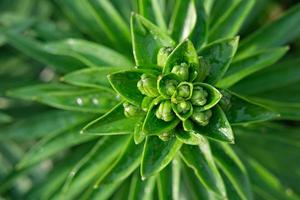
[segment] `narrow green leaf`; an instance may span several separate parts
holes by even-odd
[[[137,14],[133,14],[131,18],[131,28],[133,44],[133,51],[135,59],[136,65],[140,68],[156,68],[157,64],[157,54],[160,48],[165,47],[172,47],[176,44],[166,33],[159,28],[143,17]],[[147,45],[145,48],[145,43]]]
[[[142,159],[141,170],[141,174],[144,179],[154,175],[158,173],[168,165],[181,147],[182,143],[174,137],[171,138],[167,141],[163,141],[156,136],[148,136],[146,139],[146,144],[145,142],[144,149]]]
[[[200,54],[210,67],[209,73],[206,79],[205,80],[206,83],[213,84],[217,83],[225,74],[236,52],[238,44],[239,38],[240,37],[236,37],[231,39],[220,40],[210,44],[202,49],[200,53]]]
[[[75,128],[75,129],[70,130],[56,136],[57,135],[51,135],[47,136],[42,139],[36,144],[24,155],[22,159],[17,166],[19,169],[24,168],[42,161],[51,157],[57,153],[62,152],[62,151],[71,147],[79,144],[84,143],[90,140],[95,139],[95,136],[83,136],[79,134],[79,128]]]
[[[235,153],[228,144],[223,144],[215,142],[216,143],[211,144],[212,152],[217,162],[217,163],[228,178],[238,193],[240,198],[245,200],[249,200],[253,199],[253,196],[250,183],[247,172],[244,166]]]
[[[95,17],[99,25],[103,31],[112,42],[114,42],[117,47],[121,49],[129,49],[130,45],[131,38],[130,37],[130,29],[128,25],[124,20],[120,14],[109,0],[87,0],[90,4],[94,11]]]
[[[141,180],[139,173],[135,173],[132,177],[130,187],[128,198],[130,200],[141,200],[139,199],[148,200],[152,200],[153,198],[153,194],[155,183],[155,177],[151,177],[146,180]]]
[[[276,47],[290,42],[296,38],[300,35],[300,28],[298,25],[300,22],[300,4],[297,4],[291,8],[291,9],[278,19],[258,30],[252,34],[242,41],[239,48],[239,52],[238,57],[244,57],[250,54],[254,53],[258,50],[265,48]],[[272,35],[272,37],[269,36]]]
[[[247,171],[249,172],[249,177],[253,185],[253,190],[260,196],[266,196],[266,194],[272,198],[276,199],[280,199],[295,200],[300,198],[297,194],[291,193],[287,193],[288,188],[285,188],[277,177],[276,177],[269,171],[259,163],[247,155],[247,159],[245,159]]]
[[[247,76],[265,68],[275,63],[281,58],[285,55],[289,48],[288,47],[284,47],[282,48],[278,48],[267,50],[260,51],[249,57],[233,62],[226,73],[224,77],[217,84],[218,87],[223,88],[228,88],[235,84]]]
[[[209,15],[209,20],[210,28],[220,21],[222,21],[226,13],[230,13],[241,0],[225,0],[227,1],[220,0],[222,1],[214,0],[204,0],[204,4],[212,4],[211,9]]]
[[[86,116],[82,115],[82,113],[71,112],[65,111],[53,111],[49,112],[41,113],[32,117],[25,118],[1,130],[0,140],[4,140],[13,139],[17,141],[23,141],[35,139],[45,136],[50,135],[55,135],[61,133],[78,125],[86,120]]]
[[[231,89],[241,94],[249,95],[253,96],[260,93],[262,94],[265,92],[272,90],[277,90],[280,88],[297,84],[300,80],[300,68],[298,67],[300,64],[300,60],[297,52],[295,55],[288,57],[279,63],[247,77],[239,82],[238,84],[234,85]]]
[[[172,165],[171,163],[160,172],[157,177],[157,183],[159,198],[159,200],[163,200],[174,199],[172,194],[173,194],[172,188],[173,176],[172,169]]]
[[[110,87],[110,84],[107,78],[107,75],[125,69],[122,67],[103,67],[105,68],[100,68],[84,69],[75,71],[71,73],[69,73],[61,78],[61,81],[77,86],[84,87],[98,88],[102,88],[104,86]]]
[[[125,148],[124,152],[121,154],[108,170],[103,173],[100,177],[95,184],[95,187],[100,187],[104,185],[125,180],[135,169],[137,169],[140,164],[142,156],[143,148],[143,144],[136,145],[133,140],[134,139],[131,139]]]
[[[155,113],[158,108],[158,106],[153,103],[152,103],[147,114],[142,128],[142,132],[146,135],[158,135],[169,132],[171,130],[177,126],[180,120],[177,117],[171,121],[167,122],[163,120],[157,118]]]
[[[229,121],[228,121],[224,112],[218,105],[213,108],[212,109],[212,116],[209,121],[209,124],[206,126],[201,126],[195,123],[193,123],[194,127],[193,126],[193,130],[195,133],[203,135],[213,139],[219,140],[225,142],[234,143],[234,137]]]
[[[124,146],[128,142],[129,136],[119,136],[117,137],[109,137],[104,141],[99,144],[97,148],[92,150],[94,152],[90,155],[87,155],[89,159],[83,158],[84,162],[78,169],[75,167],[76,170],[72,173],[70,173],[71,179],[70,183],[65,189],[62,193],[57,194],[56,198],[73,199],[79,195],[81,195],[85,188],[93,182],[95,178],[107,170],[107,169],[113,162],[119,154],[124,148]]]
[[[246,124],[260,122],[274,119],[279,117],[279,113],[267,104],[263,104],[244,97],[243,97],[231,92],[223,90],[224,99],[222,100],[221,101],[221,105],[226,115],[229,122],[233,125],[242,124]]]
[[[133,66],[132,62],[125,57],[121,54],[107,47],[99,45],[99,44],[80,39],[67,39],[65,40],[47,43],[43,47],[47,52],[57,56],[67,56],[79,61],[86,66],[90,67],[111,66],[129,67]]]
[[[277,118],[281,119],[290,120],[299,120],[300,118],[300,104],[295,104],[283,102],[274,101],[265,99],[253,98],[251,98],[251,100],[258,103],[262,105],[264,105],[271,109],[272,109],[273,112],[279,113],[279,115],[277,115]]]
[[[28,86],[23,88],[12,90],[8,92],[9,96],[26,100],[31,100],[51,106],[57,108],[66,110],[86,112],[97,113],[104,113],[113,107],[118,101],[114,92],[108,88],[94,89],[79,89],[75,87],[71,87],[62,85],[43,84],[43,85]],[[60,85],[63,88],[59,88]],[[59,90],[57,91],[57,87]]]
[[[165,7],[166,2],[161,0],[138,0],[138,4],[139,14],[151,21],[156,22],[156,23],[162,30],[167,31],[167,27],[166,22],[164,16]]]
[[[249,14],[254,5],[255,1],[256,0],[241,0],[243,1],[239,1],[239,3],[233,5],[232,9],[228,10],[211,28],[209,35],[209,39],[207,39],[211,42],[216,40],[220,38],[226,38],[233,37],[237,34],[246,18]]]
[[[207,31],[206,15],[204,6],[202,0],[188,0],[184,1],[176,1],[175,7],[173,13],[170,23],[170,27],[169,28],[172,36],[176,41],[180,42],[188,38],[192,41],[196,48],[199,49],[203,44],[206,41]]]
[[[49,65],[62,72],[67,72],[75,70],[83,67],[84,65],[82,62],[63,56],[54,55],[50,52],[40,43],[34,40],[24,36],[18,33],[12,32],[4,32],[7,42],[14,47],[22,52],[26,55],[35,59],[47,65]]]
[[[125,71],[114,73],[109,75],[108,78],[112,86],[116,92],[127,101],[137,106],[141,106],[142,101],[144,97],[144,96],[139,90],[137,86],[138,81],[140,80],[143,73],[156,73],[155,71],[139,70],[131,70],[129,71]]]
[[[124,114],[124,108],[122,104],[123,103],[120,103],[113,108],[108,112],[102,116],[86,125],[81,131],[82,134],[93,135],[117,135],[128,134],[132,134],[134,130],[135,124],[143,116],[130,117],[126,117]]]
[[[220,196],[224,197],[226,196],[226,192],[224,184],[222,179],[215,164],[211,153],[209,144],[207,140],[203,140],[203,143],[198,146],[184,145],[183,146],[180,151],[181,152],[181,156],[182,158],[189,167],[192,168],[198,179],[204,184],[206,188],[214,192]]]

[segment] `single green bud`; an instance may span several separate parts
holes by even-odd
[[[180,65],[176,65],[173,67],[171,72],[177,75],[177,76],[181,79],[179,80],[186,81],[189,79],[189,66],[185,63],[181,63]]]
[[[165,88],[166,86],[166,92],[168,96],[171,96],[175,93],[178,83],[176,80],[167,80],[166,83]]]
[[[171,139],[170,138],[172,137],[172,134],[171,133],[164,133],[160,135],[159,134],[159,138],[163,141],[167,141]]]
[[[153,101],[153,98],[147,96],[145,97],[144,97],[142,102],[141,107],[143,111],[147,112],[150,106],[152,101]]]
[[[157,56],[157,64],[158,66],[163,68],[165,65],[168,57],[171,53],[173,50],[173,48],[171,47],[164,47],[160,49]]]
[[[137,84],[137,86],[141,93],[149,97],[155,97],[159,95],[159,93],[157,87],[157,79],[156,77],[151,75],[143,74]]]
[[[134,105],[129,103],[130,102],[125,102],[124,104],[123,102],[124,111],[124,115],[127,117],[132,117],[138,115],[140,112],[141,111],[140,108]]]
[[[158,108],[156,112],[156,117],[159,119],[161,119],[167,122],[170,121],[172,121],[174,119],[175,115],[173,111],[171,106],[171,102],[169,101],[164,101],[160,103]]]
[[[190,103],[185,101],[181,101],[181,102],[176,105],[176,106],[178,113],[179,113],[183,114],[188,113],[191,108],[191,104]]]
[[[177,96],[184,98],[188,98],[190,95],[190,87],[187,85],[182,85],[178,87],[177,92]]]
[[[197,112],[197,110],[195,110],[192,116],[192,120],[199,124],[201,126],[205,126],[209,124],[209,121],[212,116],[212,114],[211,110],[207,110],[202,112]]]
[[[196,106],[204,106],[206,104],[208,95],[207,91],[202,88],[203,87],[197,86],[196,86],[193,91],[193,93],[191,99],[192,104]]]

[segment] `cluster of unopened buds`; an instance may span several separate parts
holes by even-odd
[[[194,123],[203,127],[208,125],[213,114],[211,110],[219,101],[222,95],[216,88],[204,82],[207,72],[208,67],[203,58],[197,56],[197,61],[187,62],[189,59],[183,58],[175,59],[174,62],[167,63],[168,57],[173,50],[172,48],[167,47],[162,49],[158,52],[157,63],[160,68],[159,73],[143,73],[137,83],[137,88],[144,97],[140,107],[131,104],[127,102],[123,103],[126,117],[134,116],[140,112],[147,112],[151,109],[155,109],[155,117],[168,123],[169,122],[180,119],[183,123],[183,128],[186,132],[192,129]]]

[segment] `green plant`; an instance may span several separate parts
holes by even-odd
[[[241,26],[251,22],[250,13],[263,3],[252,0],[231,1],[187,0],[151,1],[143,0],[135,1],[57,0],[55,4],[51,1],[41,1],[41,7],[49,8],[49,15],[39,20],[7,13],[2,15],[0,43],[9,45],[19,50],[40,63],[30,60],[35,70],[28,66],[28,58],[6,46],[1,47],[13,52],[21,64],[26,63],[20,77],[27,77],[34,85],[14,89],[15,82],[3,89],[8,90],[5,100],[10,99],[12,106],[6,106],[9,113],[15,114],[18,107],[24,110],[16,122],[9,115],[0,113],[0,122],[6,125],[1,128],[0,141],[0,155],[13,155],[0,157],[4,164],[0,172],[0,194],[5,197],[16,198],[10,190],[14,188],[21,199],[241,199],[300,199],[296,182],[299,181],[299,158],[290,162],[296,177],[287,174],[282,147],[298,156],[299,145],[298,126],[292,127],[282,121],[300,121],[299,74],[297,53],[286,55],[289,49],[286,45],[299,37],[300,5],[295,5],[279,18],[248,35],[247,28]],[[60,8],[70,20],[61,19],[61,14],[54,8]],[[280,162],[270,158],[273,151],[277,153]],[[28,185],[25,181],[32,183],[34,187],[25,189],[18,185]],[[49,66],[40,73],[39,68],[41,62]],[[30,77],[34,73],[39,74],[42,80],[37,80],[36,76]],[[32,140],[40,140],[31,147]],[[281,134],[288,130],[288,136]],[[243,34],[240,42],[239,31]],[[6,69],[10,73],[8,63]]]

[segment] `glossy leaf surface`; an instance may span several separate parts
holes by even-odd
[[[238,44],[239,38],[240,37],[236,37],[231,39],[220,40],[210,44],[202,49],[200,52],[200,54],[210,67],[209,73],[207,77],[204,82],[211,84],[214,84],[220,80],[225,74],[236,52]]]
[[[212,155],[210,151],[210,148],[207,140],[203,140],[203,143],[198,146],[184,145],[183,146],[181,150],[180,150],[182,158],[189,167],[192,168],[198,179],[204,184],[206,188],[216,193],[221,196],[225,197],[226,193],[223,181],[214,162]]]
[[[172,137],[167,141],[163,141],[156,136],[149,136],[146,138],[146,142],[144,148],[141,167],[141,174],[143,178],[147,178],[151,176],[156,174],[163,169],[169,164],[180,148],[182,144],[179,140],[176,139],[176,137]]]
[[[140,68],[155,68],[156,66],[157,54],[160,48],[165,47],[171,47],[175,45],[174,41],[168,36],[166,32],[163,31],[159,28],[143,17],[137,14],[133,14],[131,20],[131,28],[133,44],[133,51],[135,59],[136,65]]]

